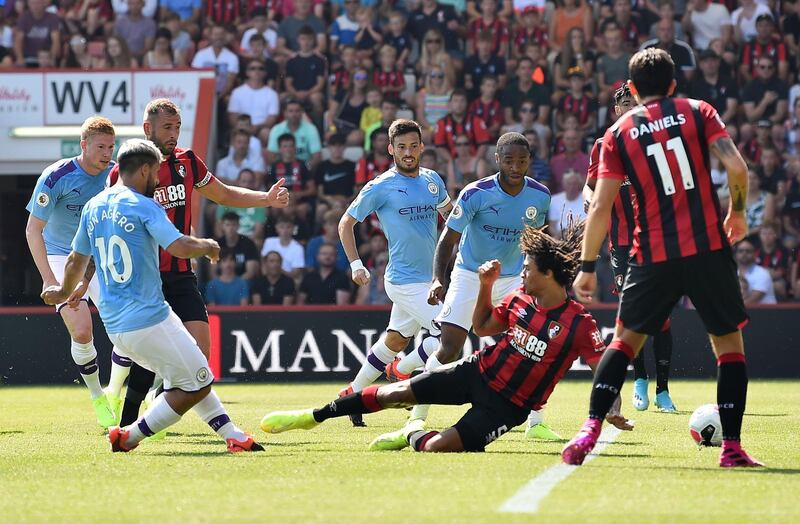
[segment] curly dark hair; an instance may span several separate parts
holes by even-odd
[[[547,234],[543,229],[527,226],[521,235],[520,246],[522,253],[531,257],[535,262],[537,267],[540,272],[552,271],[555,280],[563,287],[569,287],[579,272],[581,247],[585,222],[581,220],[576,220],[570,215],[567,219],[567,226],[562,229],[562,239],[558,240]]]
[[[628,98],[633,96],[627,83],[623,83],[623,85],[617,89],[614,93],[614,100],[616,105],[619,105],[624,98]]]

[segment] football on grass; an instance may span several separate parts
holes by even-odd
[[[720,446],[722,442],[722,430],[718,407],[716,404],[706,404],[697,408],[690,417],[689,426],[690,433],[692,437],[699,445],[710,446]]]

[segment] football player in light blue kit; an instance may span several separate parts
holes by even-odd
[[[114,165],[112,158],[115,142],[115,131],[111,121],[103,117],[94,116],[85,120],[81,128],[80,143],[81,153],[78,157],[62,159],[47,167],[40,176],[26,209],[30,212],[26,228],[26,238],[34,261],[43,281],[43,290],[62,281],[65,262],[80,219],[82,209],[87,202],[105,188],[108,173]],[[97,421],[100,426],[107,428],[115,424],[116,416],[106,397],[100,384],[96,350],[93,343],[92,318],[86,301],[75,299],[56,304],[56,309],[68,330],[71,340],[71,355],[90,393]],[[84,283],[93,302],[97,304],[98,294],[97,279],[93,277],[94,268],[90,267]],[[120,359],[112,363],[112,376],[121,376],[123,381],[130,368],[130,360]]]
[[[215,263],[220,249],[216,241],[183,235],[171,223],[162,207],[152,199],[159,182],[158,172],[163,156],[153,142],[133,138],[121,146],[118,157],[121,185],[106,189],[86,204],[66,262],[62,284],[48,287],[41,296],[49,304],[57,304],[84,285],[80,280],[91,258],[96,261],[99,286],[98,308],[105,327],[118,352],[163,377],[165,393],[159,395],[139,419],[125,428],[113,427],[108,432],[113,452],[126,452],[135,448],[145,438],[174,424],[191,408],[225,440],[229,451],[259,451],[264,449],[231,421],[217,396],[211,389],[213,378],[206,359],[195,341],[165,300],[162,290],[157,247],[161,246],[174,256],[181,258],[207,257]]]
[[[524,136],[518,133],[505,133],[497,142],[496,161],[501,170],[494,175],[468,184],[461,192],[436,247],[434,262],[434,278],[429,291],[428,302],[435,305],[444,302],[436,321],[441,330],[440,348],[426,361],[425,370],[431,371],[460,358],[465,341],[472,326],[472,317],[480,286],[478,269],[485,262],[495,260],[501,262],[501,274],[493,288],[492,302],[497,303],[503,298],[520,287],[520,275],[524,259],[518,242],[525,226],[542,227],[546,222],[550,201],[550,193],[546,187],[526,175],[530,160],[529,145]],[[420,428],[427,417],[429,406],[420,404],[414,408],[404,429],[378,436],[371,446],[377,449],[399,449],[407,445],[407,434]],[[554,439],[561,439],[542,423],[540,412],[531,412],[527,434],[532,437]],[[396,365],[398,379],[405,379],[414,367],[404,365],[404,358]],[[446,274],[456,244],[458,252],[445,297]]]
[[[378,378],[422,327],[433,336],[425,338],[411,356],[418,360],[419,367],[437,347],[439,331],[433,322],[441,306],[428,304],[427,295],[433,272],[432,264],[437,235],[438,215],[447,216],[452,207],[444,182],[437,173],[419,166],[419,160],[424,147],[420,125],[413,121],[401,119],[393,122],[389,129],[389,151],[396,165],[365,185],[340,221],[339,234],[351,266],[353,282],[361,286],[369,284],[370,276],[359,257],[353,231],[355,225],[376,211],[389,245],[389,260],[385,275],[385,290],[393,305],[386,333],[370,349],[366,359],[354,380],[340,395],[360,391]],[[359,416],[353,420],[354,425],[363,425]]]

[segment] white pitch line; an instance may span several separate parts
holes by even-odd
[[[540,504],[558,484],[567,478],[580,467],[560,463],[549,468],[527,483],[515,493],[512,497],[505,501],[498,511],[509,513],[536,513],[539,509]],[[614,426],[607,426],[601,433],[598,443],[594,449],[584,460],[585,464],[596,458],[609,444],[613,442],[622,431]]]

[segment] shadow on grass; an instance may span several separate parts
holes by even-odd
[[[620,469],[625,469],[640,470],[644,469],[651,470],[692,471],[700,471],[716,473],[722,469],[731,470],[742,473],[753,473],[761,475],[796,475],[800,474],[800,469],[794,468],[776,468],[772,467],[760,468],[721,468],[711,465],[704,467],[680,466],[661,466],[645,465],[640,467],[628,464],[622,465],[612,465],[605,463],[602,467],[614,467]],[[627,455],[606,455],[606,457],[624,457]]]
[[[790,415],[787,413],[745,413],[744,417],[786,417]]]
[[[151,456],[174,457],[182,456],[185,457],[221,457],[231,455],[231,453],[227,452],[223,447],[221,450],[216,452],[206,451],[180,451],[158,452],[152,452],[148,451],[147,453],[141,455]]]
[[[21,434],[25,433],[21,430],[3,430],[5,431],[0,431],[0,435],[6,435]]]

